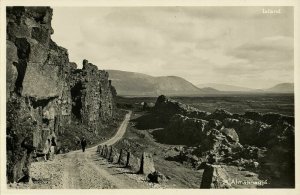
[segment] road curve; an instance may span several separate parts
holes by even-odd
[[[114,136],[108,140],[100,144],[103,145],[112,145],[119,141],[124,135],[126,131],[128,124],[129,123],[132,112],[131,109],[125,116],[125,117],[123,121],[118,129],[117,133]],[[94,150],[98,147],[97,146],[93,146],[95,147],[92,147],[86,150]]]
[[[93,156],[96,152],[98,144],[96,146],[89,148],[84,152],[80,150],[73,151],[66,154],[61,160],[65,161],[64,164],[65,164],[63,172],[62,181],[63,183],[62,188],[67,189],[84,189],[115,188],[131,188],[130,184],[127,183],[113,176],[94,161]],[[131,117],[132,111],[128,111],[123,121],[119,127],[117,133],[113,137],[106,141],[100,144],[103,145],[112,145],[119,141],[124,135]]]

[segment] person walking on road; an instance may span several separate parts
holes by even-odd
[[[85,148],[87,144],[85,137],[83,136],[81,140],[81,143],[82,151],[85,152]]]

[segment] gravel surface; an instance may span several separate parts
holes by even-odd
[[[146,178],[142,175],[133,174],[130,170],[124,168],[119,165],[110,163],[105,159],[96,154],[96,147],[89,148],[84,152],[79,150],[67,153],[67,154],[56,155],[54,161],[36,162],[32,163],[31,170],[32,181],[28,183],[8,184],[8,188],[19,189],[112,189],[119,188],[117,189],[148,188],[165,188],[166,186],[157,184],[149,183]],[[116,135],[102,144],[112,145],[121,139],[126,131],[127,126],[131,115],[131,110],[129,112],[120,126]]]

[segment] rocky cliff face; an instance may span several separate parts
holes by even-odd
[[[63,126],[72,123],[72,115],[77,117],[84,123],[97,130],[96,120],[101,119],[102,123],[112,118],[114,113],[114,106],[113,99],[116,93],[108,80],[108,74],[104,71],[98,71],[96,67],[85,62],[83,70],[77,70],[75,64],[69,62],[68,53],[66,49],[59,46],[51,40],[51,35],[54,32],[51,26],[52,13],[52,9],[48,7],[8,7],[7,10],[7,82],[6,86],[7,92],[7,169],[8,181],[12,182],[28,178],[28,174],[32,157],[35,155],[34,151],[39,154],[46,154],[50,146],[56,146],[56,137],[63,133]]]
[[[113,117],[114,113],[114,107],[115,107],[113,99],[116,95],[116,92],[108,79],[108,73],[102,70],[98,70],[97,66],[90,63],[89,64],[87,60],[83,60],[83,69],[81,70],[76,69],[72,71],[71,76],[72,79],[71,84],[71,94],[73,101],[74,105],[72,108],[72,113],[76,119],[81,120],[81,122],[87,125],[91,128],[96,129],[101,126],[102,123],[109,121]]]

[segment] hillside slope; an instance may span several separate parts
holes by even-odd
[[[279,93],[293,93],[294,91],[294,84],[292,83],[282,83],[278,84],[272,87],[265,90],[266,92]]]
[[[163,94],[170,96],[188,96],[205,94],[212,93],[216,93],[219,91],[212,89],[200,89],[195,86],[191,83],[184,79],[180,77],[174,76],[165,76],[155,77],[144,74],[139,73],[122,71],[116,70],[106,70],[109,72],[109,76],[112,81],[112,85],[116,88],[118,95],[129,96],[157,96]]]

